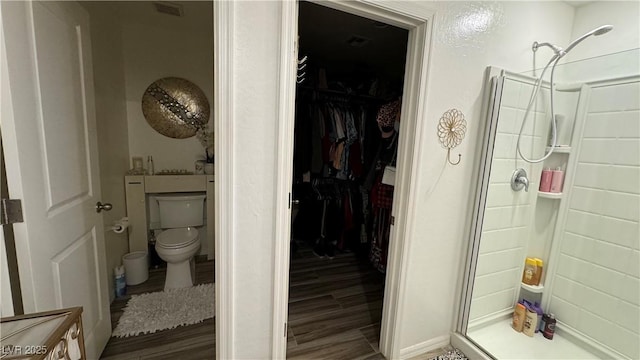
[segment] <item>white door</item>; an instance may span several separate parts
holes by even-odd
[[[76,306],[83,306],[83,323],[88,359],[97,359],[109,339],[111,330],[102,214],[96,214],[95,207],[100,195],[91,54],[88,14],[75,2],[0,1],[0,19],[3,30],[1,60],[2,64],[1,123],[9,189],[12,197],[23,199],[24,223],[14,225],[19,272],[25,313]]]

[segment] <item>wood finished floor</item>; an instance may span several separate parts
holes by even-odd
[[[131,337],[123,338],[111,337],[100,359],[109,360],[139,359],[150,360],[163,360],[167,359],[194,360],[215,359],[215,319],[208,319],[198,324]],[[115,327],[131,295],[163,290],[166,271],[166,268],[150,269],[148,280],[143,284],[127,287],[127,296],[116,300],[111,305],[111,313],[112,329]],[[196,274],[195,283],[200,284],[214,282],[214,262],[200,259],[196,262]]]
[[[384,276],[365,261],[359,259],[352,253],[339,254],[333,259],[323,259],[315,257],[309,248],[301,247],[291,259],[290,275],[289,317],[287,359],[384,359],[378,348],[384,289]]]
[[[384,275],[375,270],[365,261],[357,259],[352,253],[339,254],[333,259],[321,259],[314,256],[309,248],[301,247],[291,259],[287,359],[353,359],[382,360],[378,345],[384,288]],[[199,324],[127,338],[111,338],[103,352],[101,359],[108,360],[139,359],[151,360],[172,359],[198,360],[215,359],[215,319],[210,319]],[[149,280],[143,284],[127,288],[127,297],[115,300],[111,306],[112,327],[116,325],[131,295],[163,290],[165,275],[165,268],[150,270]],[[214,279],[214,261],[198,261],[196,265],[196,284],[212,283]],[[415,359],[427,359],[443,353],[444,348]]]

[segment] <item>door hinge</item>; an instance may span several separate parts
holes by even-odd
[[[21,200],[17,199],[0,199],[0,225],[19,223],[23,223],[23,218]]]
[[[286,338],[288,335],[288,329],[286,321],[284,324],[284,337]]]
[[[288,196],[288,209],[291,209],[292,201],[292,196],[291,191]]]
[[[391,216],[390,223],[391,225],[395,225],[395,216]]]

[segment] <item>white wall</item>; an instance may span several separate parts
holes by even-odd
[[[638,341],[640,330],[640,198],[640,124],[640,82],[593,88],[587,113],[574,182],[571,187],[566,224],[562,228],[557,269],[554,275],[552,294],[549,308],[563,324],[618,352],[631,359],[640,358],[640,347]]]
[[[637,20],[640,15],[640,1],[597,1],[581,6],[576,9],[571,38],[573,40],[602,25],[614,25],[613,30],[600,36],[593,36],[574,48],[567,56],[567,61],[575,61],[637,48],[640,43],[640,28]]]
[[[401,345],[405,348],[448,335],[452,329],[456,290],[463,250],[467,242],[466,235],[469,200],[476,181],[470,177],[478,164],[474,161],[482,131],[479,126],[484,68],[489,64],[522,71],[532,68],[531,43],[541,37],[563,43],[568,41],[574,9],[563,3],[387,2],[386,6],[398,8],[409,14],[419,14],[433,9],[437,12],[430,57],[431,64],[426,102],[428,111],[424,120],[428,134],[422,157],[427,161],[416,171],[422,175],[421,190],[416,198],[418,223],[408,252],[407,293],[403,302],[406,311],[399,320]],[[238,2],[234,19],[234,78],[235,114],[233,148],[236,184],[234,190],[237,195],[234,231],[234,297],[235,343],[234,358],[265,358],[270,356],[273,258],[273,230],[275,142],[274,135],[278,122],[276,115],[277,95],[274,91],[279,56],[280,6],[277,2]],[[436,180],[432,174],[439,174],[446,155],[436,137],[437,122],[443,112],[453,107],[463,110],[468,122],[466,141],[456,150],[462,153],[462,164],[447,168],[432,194],[426,193]]]
[[[640,73],[640,28],[638,21],[640,14],[640,1],[601,1],[588,4],[576,9],[571,38],[575,39],[592,30],[602,25],[608,24],[614,26],[613,30],[600,36],[591,36],[578,45],[561,61],[567,65],[560,67],[558,72],[562,81],[584,81],[623,76]],[[605,54],[613,54],[622,52],[616,56],[601,57]],[[588,61],[579,61],[585,59],[592,59]]]
[[[126,99],[130,156],[153,156],[156,171],[164,169],[185,169],[193,172],[195,160],[204,159],[205,155],[204,149],[196,137],[185,139],[173,139],[156,132],[146,121],[142,113],[141,100],[145,90],[153,82],[164,77],[179,77],[189,80],[201,88],[207,97],[210,107],[213,108],[213,24],[207,29],[186,26],[181,23],[190,21],[190,17],[176,18],[176,21],[151,24],[149,22],[137,23],[129,19],[122,29],[124,62],[124,71],[126,82]],[[200,11],[205,12],[212,7],[203,1]],[[158,16],[167,17],[168,15],[159,14]]]
[[[92,52],[94,73],[96,116],[102,197],[101,201],[111,203],[114,209],[103,213],[105,228],[109,227],[112,223],[126,215],[126,207],[124,189],[124,175],[129,168],[129,153],[127,120],[125,102],[125,85],[122,50],[122,42],[119,17],[114,8],[107,3],[101,2],[84,2],[82,4],[90,14]],[[108,274],[109,296],[112,301],[115,297],[112,271],[114,267],[122,264],[121,258],[128,250],[128,237],[126,233],[118,234],[109,231],[105,233],[106,261]]]
[[[234,178],[235,208],[233,273],[234,281],[234,310],[232,315],[235,319],[234,339],[235,347],[232,357],[239,359],[260,359],[269,358],[271,354],[273,297],[274,222],[275,193],[275,136],[278,120],[276,116],[278,68],[279,62],[280,6],[279,2],[242,1],[235,3],[234,71],[233,78],[234,87],[233,130],[237,137],[233,138]]]

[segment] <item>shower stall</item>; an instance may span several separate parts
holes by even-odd
[[[491,67],[487,69],[487,124],[469,248],[456,332],[492,357],[499,359],[640,359],[640,48],[557,65],[553,82],[553,117],[551,111],[549,78],[540,77],[542,70],[524,74]],[[557,323],[553,340],[536,333],[531,337],[512,329],[514,306],[523,299],[540,303],[545,314],[554,313]],[[527,256],[542,259],[544,265],[539,286],[521,282]],[[555,170],[553,176],[561,176],[560,188],[552,192],[539,186],[544,169]],[[517,168],[526,171],[526,187],[523,179],[513,188],[511,181]],[[541,80],[540,95],[531,101],[539,76]],[[543,159],[538,162],[525,161],[520,153],[531,159]],[[551,49],[557,54],[565,50]],[[600,28],[600,34],[610,30]]]

